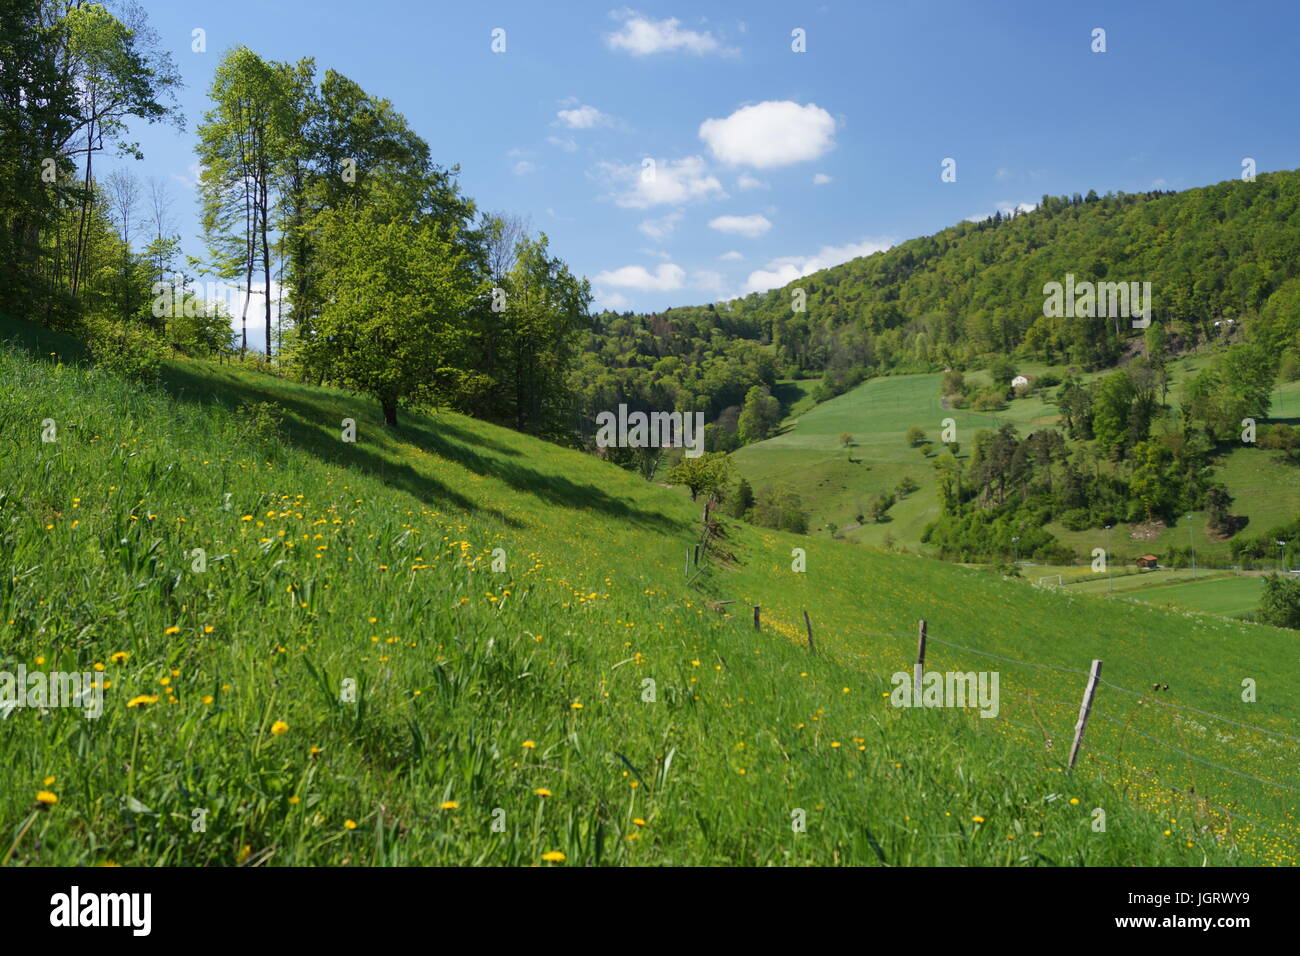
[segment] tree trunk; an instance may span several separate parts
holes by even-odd
[[[271,276],[271,264],[268,241],[269,197],[268,171],[264,164],[260,172],[260,184],[259,203],[261,207],[261,235],[264,279],[264,312],[266,325],[265,334],[266,357],[269,364],[272,355],[271,304],[270,296]],[[263,134],[259,132],[259,147],[264,146],[260,138]]]
[[[395,399],[382,399],[381,404],[383,411],[385,425],[391,427],[397,427],[397,404]]]

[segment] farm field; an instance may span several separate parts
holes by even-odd
[[[789,418],[778,436],[743,447],[733,455],[738,471],[756,487],[785,484],[799,490],[810,513],[810,527],[824,535],[832,523],[841,537],[874,547],[892,546],[924,551],[920,539],[926,525],[939,516],[940,507],[933,466],[942,419],[955,420],[962,461],[968,461],[974,431],[1012,422],[1021,435],[1058,424],[1057,410],[1037,395],[1011,401],[1005,410],[995,413],[943,408],[939,392],[941,374],[891,376],[873,379],[844,394]],[[1275,453],[1241,447],[1221,456],[1215,467],[1235,498],[1232,511],[1247,518],[1245,534],[1257,533],[1292,519],[1300,509],[1300,487],[1295,468],[1278,462]],[[1191,546],[1202,554],[1226,554],[1226,544],[1209,536],[1204,514],[1194,513],[1190,521],[1180,520],[1152,538],[1133,538],[1134,526],[1119,522],[1109,535],[1098,529],[1074,532],[1053,521],[1046,529],[1078,554],[1087,555],[1094,547],[1110,547],[1120,560],[1129,561],[1144,553]],[[919,485],[918,491],[899,499],[881,522],[859,524],[857,519],[873,496],[893,491],[906,475]],[[1275,387],[1271,421],[1295,421],[1300,412],[1300,382]],[[1204,359],[1195,356],[1174,363],[1170,400],[1175,412],[1183,383],[1206,364]],[[934,445],[912,448],[903,437],[912,424],[922,428]],[[1022,363],[1021,370],[1035,376],[1064,369]],[[967,377],[978,385],[987,383],[987,373],[975,372]],[[844,447],[840,435],[852,435],[852,445]]]
[[[1263,575],[1226,573],[1219,571],[1198,571],[1194,577],[1190,569],[1163,570],[1123,574],[1108,582],[1105,574],[1091,574],[1087,577],[1079,576],[1070,582],[1071,589],[1082,593],[1099,594],[1111,593],[1131,599],[1163,606],[1231,617],[1243,617],[1254,611],[1263,592]]]
[[[8,865],[607,864],[1295,865],[1300,847],[1294,774],[1300,670],[1288,631],[1032,585],[979,570],[730,522],[702,568],[685,576],[682,555],[698,537],[699,508],[684,497],[596,459],[455,414],[411,413],[397,430],[381,428],[377,407],[347,394],[199,361],[170,361],[160,390],[144,390],[77,364],[75,342],[5,319],[0,365],[0,669],[90,670],[103,680],[104,716],[93,720],[67,708],[9,710],[0,739],[0,817]],[[929,667],[1000,673],[999,713],[891,707],[891,675],[910,671],[921,617],[930,633]],[[1104,660],[1103,680],[1079,765],[1069,776],[1063,764],[1092,659]],[[807,455],[858,408],[854,392],[805,414]],[[907,401],[935,391],[918,378],[889,380],[901,407],[877,414],[901,448]],[[283,408],[279,426],[249,413],[261,401]],[[884,424],[853,452],[887,451]],[[341,441],[340,423],[355,418],[357,442]],[[1242,701],[1242,679],[1258,681],[1258,700]],[[806,571],[792,571],[794,548],[806,550]],[[58,428],[55,441],[41,441],[47,418]],[[57,797],[33,809],[38,790]]]

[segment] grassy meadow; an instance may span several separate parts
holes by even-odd
[[[160,388],[142,389],[77,363],[77,343],[5,319],[0,369],[0,670],[93,671],[104,686],[104,716],[92,720],[69,708],[0,709],[0,860],[9,865],[721,865],[1295,865],[1300,842],[1294,774],[1300,667],[1287,631],[1082,594],[821,537],[794,536],[730,522],[703,566],[687,575],[682,558],[699,533],[699,509],[682,495],[590,457],[462,416],[425,410],[386,430],[372,402],[230,366],[172,360]],[[834,459],[823,437],[850,430],[872,478],[928,471],[923,455],[901,441],[923,394],[938,402],[933,376],[876,382],[801,416],[801,424],[774,442],[795,470],[800,457]],[[912,668],[919,617],[930,625],[929,667],[1000,672],[1000,714],[988,720],[964,710],[891,707],[891,674]],[[1106,662],[1088,737],[1073,775],[1064,762],[1091,659]],[[923,523],[929,486],[896,507],[898,529]],[[869,407],[880,428],[843,427]],[[1242,679],[1258,682],[1258,700],[1242,701]],[[343,418],[356,420],[356,442],[341,440]],[[792,571],[793,549],[806,549],[806,572]],[[809,651],[802,612],[810,612],[816,651]]]
[[[878,377],[818,406],[796,405],[776,437],[743,447],[733,455],[738,471],[756,487],[785,484],[798,489],[810,511],[810,527],[823,535],[833,523],[839,536],[875,547],[892,546],[924,551],[920,539],[925,526],[941,514],[933,462],[942,448],[938,443],[943,419],[955,420],[962,461],[969,461],[975,431],[1011,422],[1023,437],[1036,430],[1060,425],[1056,408],[1037,393],[1010,402],[996,414],[944,407],[940,394],[940,373]],[[1278,462],[1273,452],[1243,446],[1220,457],[1215,469],[1235,497],[1232,511],[1249,519],[1244,534],[1255,534],[1293,519],[1300,510],[1300,487],[1294,468]],[[1153,539],[1134,539],[1132,524],[1117,523],[1108,542],[1106,532],[1096,529],[1073,532],[1054,522],[1046,529],[1080,555],[1102,546],[1129,562],[1142,554],[1192,546],[1200,554],[1227,554],[1227,545],[1209,536],[1204,513],[1194,513],[1191,520],[1173,524]],[[882,521],[859,524],[856,519],[874,496],[893,491],[906,475],[919,484],[919,490],[898,500]],[[1300,383],[1275,387],[1270,421],[1300,422]],[[1206,358],[1194,356],[1172,363],[1171,403],[1176,410],[1182,385],[1206,364]],[[913,424],[923,429],[933,445],[911,448],[903,436]],[[1019,369],[1026,374],[1064,373],[1064,369],[1025,364]],[[987,372],[977,371],[967,376],[976,386],[987,385]],[[843,433],[853,436],[851,445],[841,443]]]

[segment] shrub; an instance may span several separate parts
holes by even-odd
[[[1265,578],[1264,591],[1256,616],[1257,622],[1285,628],[1300,629],[1300,580],[1290,580],[1274,573]]]
[[[1087,509],[1081,508],[1076,508],[1064,512],[1060,517],[1061,524],[1069,531],[1083,531],[1090,527],[1090,515]]]
[[[162,345],[144,326],[101,319],[87,321],[87,344],[95,367],[129,380],[147,384],[156,382],[159,378],[164,352]]]
[[[269,402],[246,402],[242,404],[243,419],[248,435],[255,441],[265,443],[275,443],[282,439],[282,416],[278,406]]]

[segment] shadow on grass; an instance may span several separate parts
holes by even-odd
[[[238,415],[244,402],[271,402],[288,413],[282,426],[286,442],[332,465],[364,471],[428,504],[489,515],[514,528],[522,527],[522,522],[488,505],[472,499],[432,477],[392,460],[360,443],[342,443],[321,416],[328,410],[321,403],[329,391],[306,396],[306,385],[268,377],[265,387],[224,373],[222,365],[210,365],[210,375],[198,375],[183,363],[170,361],[164,365],[160,387],[177,400],[200,403],[220,403]],[[431,422],[427,414],[407,412],[403,424],[383,431],[394,442],[394,450],[404,442],[459,464],[474,473],[499,479],[517,491],[531,495],[550,505],[576,510],[592,510],[648,529],[676,533],[690,525],[655,512],[638,508],[592,484],[541,473],[509,458],[523,459],[524,453],[492,438],[477,434],[450,421]],[[0,338],[30,353],[36,360],[84,361],[88,355],[82,342],[35,324],[0,316]],[[384,429],[369,401],[340,392],[334,394],[338,402],[353,402],[368,409],[365,415],[350,413],[365,428]]]
[[[335,466],[363,470],[427,503],[490,515],[513,528],[523,527],[521,520],[467,497],[434,478],[367,448],[364,443],[343,443],[320,418],[328,412],[318,401],[295,397],[294,383],[269,380],[267,389],[229,376],[203,377],[174,362],[165,367],[162,386],[178,400],[219,402],[237,414],[244,402],[270,401],[288,413],[282,427],[288,442]],[[680,530],[680,523],[657,513],[638,509],[590,484],[580,484],[561,476],[542,474],[503,456],[521,457],[521,452],[448,421],[430,422],[427,418],[408,412],[395,430],[381,425],[374,409],[367,408],[366,416],[351,414],[362,428],[381,430],[397,445],[403,442],[456,463],[474,473],[503,481],[516,490],[536,497],[548,504],[573,509],[591,509],[642,526],[669,532]],[[364,402],[339,392],[338,400]]]

